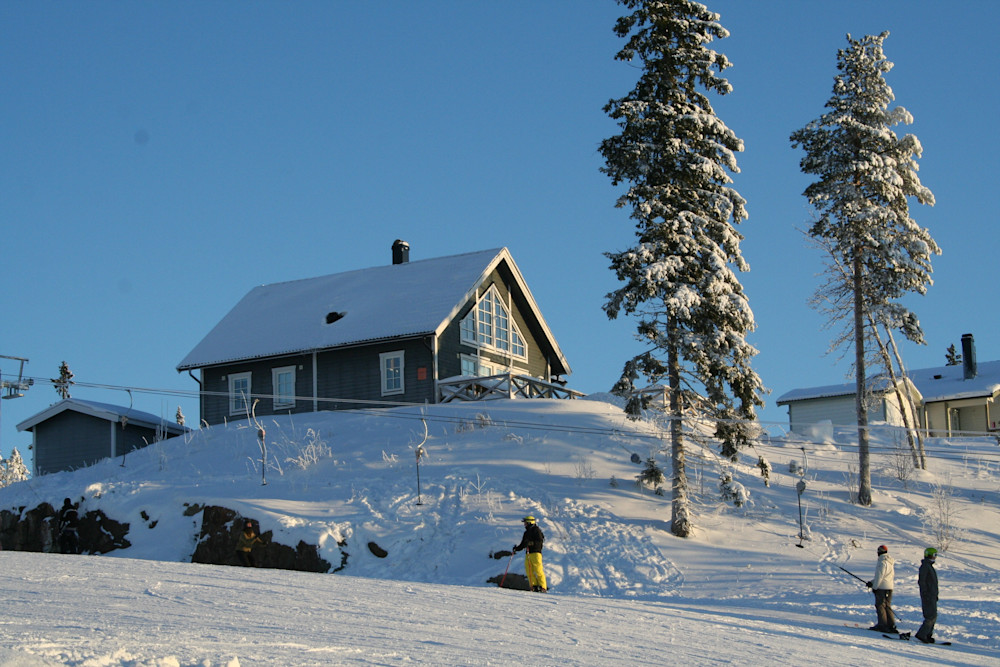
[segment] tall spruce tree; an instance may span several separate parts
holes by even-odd
[[[898,137],[892,129],[895,125],[912,123],[912,116],[902,107],[889,108],[895,96],[883,77],[894,65],[885,58],[882,45],[889,33],[855,39],[847,34],[848,48],[839,50],[833,94],[825,106],[830,110],[791,135],[792,145],[806,151],[800,163],[802,171],[819,177],[804,193],[817,213],[809,234],[827,244],[838,262],[845,268],[845,283],[853,301],[849,317],[853,345],[859,449],[859,504],[872,504],[867,409],[865,404],[866,374],[866,341],[873,337],[873,322],[898,329],[913,342],[924,341],[916,317],[897,302],[907,293],[923,293],[932,282],[930,256],[941,252],[927,230],[918,226],[909,214],[909,197],[933,206],[933,194],[919,182],[917,160],[923,149],[914,135]]]
[[[602,169],[616,186],[628,184],[615,206],[630,209],[638,243],[625,251],[605,253],[622,287],[608,294],[603,308],[611,320],[623,313],[638,318],[637,337],[648,349],[627,362],[614,391],[629,397],[628,412],[635,417],[643,406],[635,384],[641,375],[653,382],[667,379],[672,471],[672,534],[688,537],[692,531],[685,461],[683,417],[686,410],[708,411],[715,420],[723,454],[734,459],[739,447],[749,441],[764,388],[749,363],[757,351],[744,339],[755,327],[753,315],[735,271],[750,270],[740,251],[741,236],[734,227],[746,218],[745,200],[731,187],[731,174],[739,172],[735,156],[744,144],[715,114],[705,91],[722,95],[732,92],[729,82],[719,74],[731,65],[725,56],[707,48],[713,40],[728,37],[717,15],[701,4],[687,0],[617,0],[632,13],[617,20],[615,34],[628,40],[615,59],[641,63],[642,71],[635,88],[622,98],[611,100],[603,109],[619,125],[620,133],[601,142],[600,151],[606,162]]]

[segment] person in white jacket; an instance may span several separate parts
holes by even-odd
[[[894,586],[894,559],[889,555],[887,546],[882,545],[877,548],[878,559],[874,579],[865,583],[875,593],[875,606],[877,617],[877,624],[869,629],[877,631],[892,633],[898,632],[893,611],[891,607],[892,594]]]

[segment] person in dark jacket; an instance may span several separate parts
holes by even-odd
[[[246,520],[243,529],[237,541],[236,550],[240,564],[246,567],[254,567],[256,566],[252,551],[253,547],[259,544],[264,544],[263,540],[256,534],[252,520]]]
[[[529,515],[522,519],[525,530],[520,543],[512,548],[515,553],[521,550],[527,550],[525,561],[526,574],[532,591],[537,592],[547,592],[547,584],[543,568],[542,557],[542,551],[544,539],[544,535],[537,523],[535,517]]]
[[[933,632],[937,616],[938,588],[938,578],[934,565],[936,558],[937,550],[932,547],[926,549],[918,571],[918,583],[920,594],[923,618],[923,622],[915,637],[924,643],[935,643]]]
[[[59,513],[59,536],[58,538],[60,553],[67,554],[79,554],[79,519],[77,507],[71,503],[70,498],[65,498],[63,505]]]

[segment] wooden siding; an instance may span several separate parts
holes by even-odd
[[[435,388],[430,337],[393,341],[357,348],[326,351],[317,356],[319,396],[325,399],[347,398],[352,400],[348,402],[321,400],[319,409],[346,409],[377,406],[386,402],[425,403],[434,401]],[[382,396],[381,386],[380,354],[397,351],[404,352],[403,383],[404,393]],[[424,379],[418,379],[422,367]]]
[[[157,435],[154,429],[129,424],[125,425],[72,411],[65,411],[33,427],[34,441],[34,460],[35,474],[41,475],[54,472],[72,470],[87,466],[114,455],[119,456],[152,443]],[[112,453],[112,428],[114,432],[116,448]]]
[[[251,373],[251,397],[259,399],[254,412],[257,417],[272,415],[381,406],[388,402],[422,403],[434,401],[435,389],[430,337],[423,337],[316,353],[317,386],[315,408],[313,398],[313,354],[258,360],[254,362],[202,369],[203,394],[201,401],[201,418],[209,424],[247,419],[245,414],[233,415],[229,412],[228,379],[230,374]],[[380,353],[404,351],[404,393],[383,396],[381,390]],[[297,399],[294,406],[274,409],[272,368],[296,367],[295,392]]]

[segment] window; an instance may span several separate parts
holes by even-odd
[[[514,323],[495,286],[491,286],[475,307],[460,323],[461,338],[464,343],[491,349],[523,359],[527,359],[526,346],[523,337]]]
[[[246,415],[249,408],[251,393],[251,372],[231,374],[228,376],[230,412],[231,415]]]
[[[503,368],[495,367],[474,356],[466,355],[461,355],[461,372],[462,376],[480,377],[492,375],[504,372]]]
[[[294,407],[295,403],[295,390],[296,370],[295,366],[272,368],[273,404],[274,409]]]
[[[380,354],[381,390],[382,395],[400,394],[404,392],[404,351],[396,351]]]

